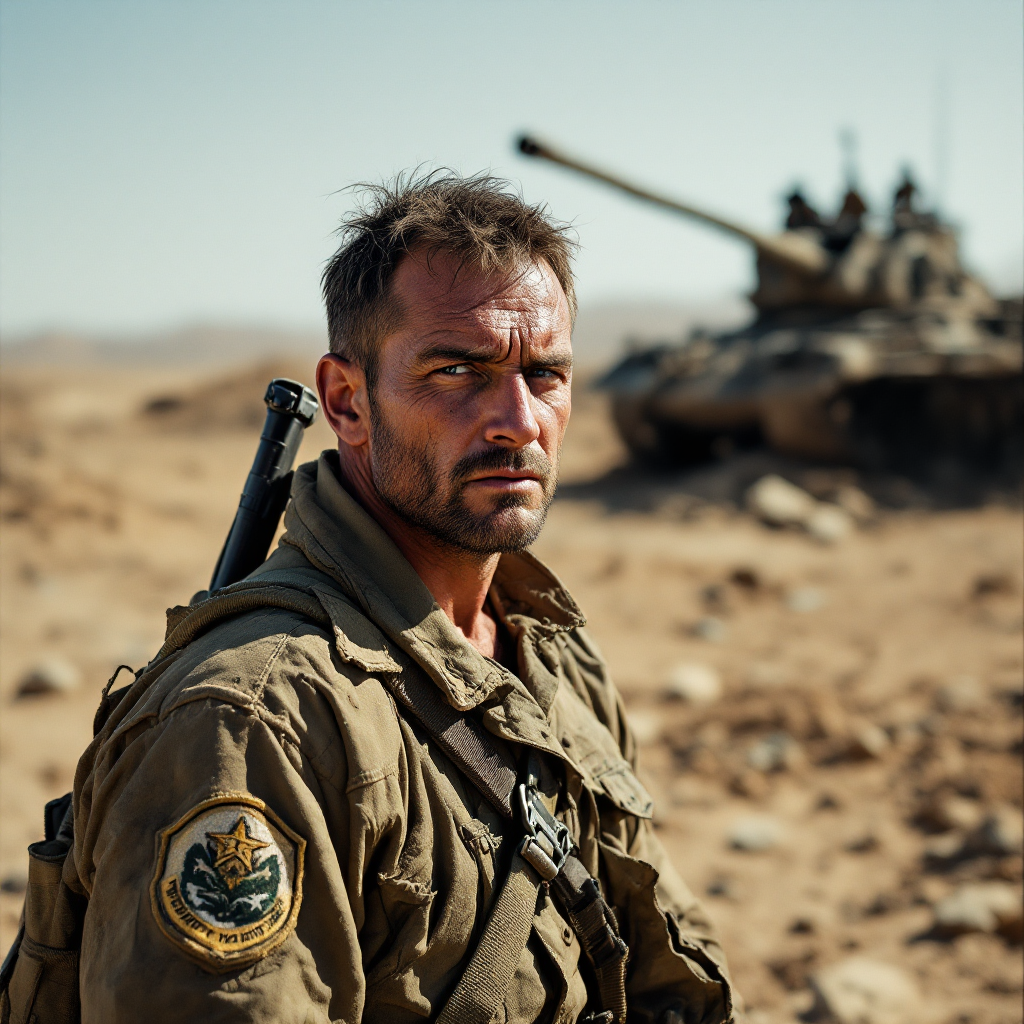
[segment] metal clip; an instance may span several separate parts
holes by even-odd
[[[575,846],[570,830],[551,814],[544,805],[535,786],[524,783],[518,786],[518,794],[523,826],[527,834],[519,845],[519,853],[538,873],[546,881],[551,881],[558,875]]]

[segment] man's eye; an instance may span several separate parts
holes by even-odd
[[[467,364],[458,364],[450,366],[442,367],[438,372],[445,375],[453,376],[471,372],[471,367]]]

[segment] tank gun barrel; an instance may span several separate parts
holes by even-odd
[[[525,155],[547,160],[609,185],[634,197],[715,227],[754,246],[759,255],[804,276],[819,277],[829,269],[828,255],[810,240],[797,235],[777,236],[766,236],[679,200],[669,198],[630,183],[565,154],[529,136],[519,138],[518,148]]]

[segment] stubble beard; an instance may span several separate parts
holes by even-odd
[[[557,474],[549,459],[534,449],[508,449],[496,446],[486,451],[461,458],[444,479],[429,445],[416,445],[399,438],[378,408],[370,420],[373,449],[373,481],[381,499],[400,518],[452,548],[478,554],[512,553],[522,551],[535,541],[544,524],[554,495]],[[542,491],[540,507],[530,508],[533,498],[522,494],[507,494],[498,499],[486,513],[475,512],[466,504],[464,491],[470,473],[499,469],[530,472],[538,475]]]

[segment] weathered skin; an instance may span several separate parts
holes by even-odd
[[[649,798],[632,772],[636,752],[615,690],[574,601],[530,554],[501,556],[489,597],[515,655],[517,675],[481,654],[452,624],[393,542],[340,484],[334,452],[298,470],[282,543],[260,572],[296,566],[319,569],[334,633],[285,610],[260,610],[226,620],[184,647],[148,685],[136,684],[83,757],[75,786],[75,849],[65,868],[65,882],[90,896],[80,967],[84,1022],[191,1021],[418,1021],[435,1017],[473,949],[515,834],[505,823],[417,725],[400,715],[381,678],[384,671],[426,675],[453,705],[479,717],[498,742],[543,749],[562,792],[556,811],[577,837],[587,868],[600,880],[632,952],[627,989],[631,1021],[724,1021],[731,1010],[724,958],[702,909],[668,862],[648,819]],[[148,895],[157,855],[155,837],[197,804],[223,792],[250,793],[306,842],[304,893],[296,926],[279,947],[246,969],[218,973],[171,942],[157,925]],[[531,939],[507,999],[507,1021],[575,1021],[587,1004],[578,943],[549,898],[541,899]]]

